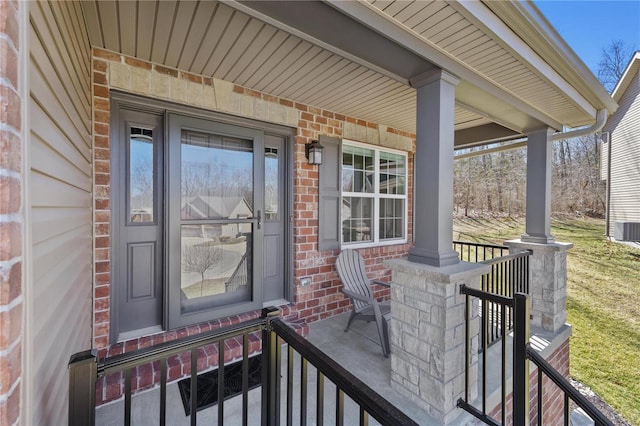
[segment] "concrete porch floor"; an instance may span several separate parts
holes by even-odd
[[[344,314],[310,324],[307,339],[333,359],[393,404],[419,424],[427,426],[441,424],[426,413],[420,406],[401,395],[390,387],[391,360],[383,356],[378,340],[375,323],[354,322],[347,333],[343,332],[348,314]],[[150,425],[159,423],[159,411],[160,393],[157,388],[137,394],[132,397],[132,425]],[[167,385],[167,425],[189,425],[190,417],[186,416],[176,381]],[[124,404],[122,399],[96,408],[96,425],[122,425],[124,416]],[[307,424],[316,425],[316,369],[309,365],[308,375]],[[236,425],[241,423],[242,396],[238,396],[224,402],[224,425]],[[326,379],[325,384],[324,411],[324,425],[335,425],[335,386]],[[261,392],[259,387],[249,392],[249,425],[260,425]],[[300,357],[296,354],[294,361],[294,424],[299,424],[300,402]],[[345,425],[359,425],[359,408],[345,395]],[[286,363],[287,351],[283,349],[281,399],[282,424],[286,424]],[[218,406],[214,406],[197,412],[198,424],[217,424]],[[479,424],[474,418],[461,411],[461,415],[455,423],[460,425]],[[379,424],[370,418],[370,425]]]

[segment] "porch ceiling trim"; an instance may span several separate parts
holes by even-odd
[[[606,108],[611,114],[619,107],[606,90],[591,71],[569,46],[550,23],[530,1],[487,1],[482,3],[499,17],[521,38],[528,40],[538,53],[540,57],[559,73],[573,86],[593,105],[598,109]]]
[[[540,78],[558,89],[571,99],[574,104],[590,116],[595,117],[597,109],[579,92],[572,86],[552,67],[546,62],[506,24],[490,9],[484,3],[472,1],[451,2],[451,6],[464,16],[477,27],[487,34],[492,34],[495,41],[520,61],[528,66],[530,70]],[[528,40],[536,40],[536,34],[529,34]],[[513,20],[516,21],[516,17],[512,16]]]
[[[563,124],[544,112],[537,109],[512,92],[506,90],[491,80],[479,74],[464,63],[426,39],[415,33],[369,3],[357,1],[345,1],[325,0],[333,6],[349,16],[378,31],[397,43],[423,57],[427,60],[465,80],[493,97],[503,100],[538,121],[525,128],[513,124],[507,127],[525,132],[546,126],[559,130],[563,128]],[[595,108],[593,114],[595,118]]]

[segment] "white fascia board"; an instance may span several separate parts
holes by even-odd
[[[595,118],[597,109],[577,90],[562,76],[546,62],[526,43],[484,4],[477,1],[456,1],[450,3],[457,11],[497,42],[507,51],[521,62],[528,65],[528,68],[540,78],[555,87],[571,99],[575,105],[587,114]]]
[[[631,81],[640,68],[640,51],[636,51],[626,68],[623,74],[613,90],[612,95],[613,99],[617,102],[619,102],[621,97],[628,87]]]
[[[430,41],[416,34],[367,2],[357,1],[347,1],[325,0],[338,10],[375,30],[407,49],[417,54],[441,68],[468,82],[486,92],[505,101],[517,109],[527,114],[550,127],[556,129],[562,129],[565,123],[561,123],[546,113],[537,109],[520,97],[477,72]],[[593,108],[593,115],[595,118],[595,108]]]
[[[529,45],[537,52],[544,62],[548,64],[581,93],[597,109],[606,108],[611,114],[617,109],[617,105],[611,98],[606,90],[592,72],[577,55],[538,9],[532,1],[505,1],[487,1],[483,4],[493,11],[504,22],[509,22],[510,26],[519,37],[527,40]]]

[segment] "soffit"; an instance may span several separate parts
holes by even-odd
[[[490,28],[482,22],[483,18],[490,16],[499,21],[492,15],[487,14],[479,18],[474,14],[483,8],[482,4],[473,3],[473,12],[469,3],[437,1],[433,2],[394,0],[367,0],[371,5],[425,41],[434,45],[495,85],[560,123],[576,126],[592,122],[593,107],[575,102],[553,83],[551,76],[545,75],[545,70],[537,68],[525,57],[498,35],[495,23]],[[522,39],[516,38],[519,43],[527,44]],[[544,66],[543,61],[537,61]]]
[[[90,0],[81,2],[92,45],[192,73],[215,77],[262,92],[415,133],[415,90],[408,85],[410,74],[431,69],[433,60],[408,49],[388,58],[373,49],[360,53],[355,43],[341,43],[332,36],[337,29],[330,29],[317,37],[309,36],[310,27],[299,30],[261,13],[257,4],[231,2],[227,4],[209,1],[112,1]],[[372,1],[373,7],[418,36],[467,64],[498,88],[497,93],[491,93],[464,79],[456,89],[455,129],[471,136],[476,127],[488,134],[490,129],[501,128],[492,139],[546,125],[576,122],[578,115],[584,120],[585,115],[566,97],[519,61],[506,49],[478,28],[447,2]],[[358,28],[351,38],[365,37],[361,43],[366,43],[368,37]],[[394,54],[393,45],[387,47],[381,51]],[[296,7],[309,7],[310,3],[300,2]],[[505,100],[499,93],[508,93],[511,100]],[[376,46],[384,45],[384,40],[377,39]],[[330,8],[326,3],[314,3]],[[286,2],[272,2],[288,6]]]
[[[83,1],[82,5],[91,45],[196,74],[214,77],[269,94],[408,131],[415,131],[415,91],[398,77],[364,61],[360,63],[296,36],[220,2],[164,1],[139,1],[122,2],[106,1]]]

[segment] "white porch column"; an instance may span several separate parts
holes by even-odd
[[[444,266],[459,263],[459,258],[452,246],[453,224],[453,165],[455,86],[459,83],[459,79],[442,70],[434,70],[411,79],[411,85],[417,89],[417,113],[415,171],[415,245],[409,252],[409,261],[435,266]]]
[[[521,237],[523,242],[546,244],[555,241],[550,229],[551,205],[552,142],[550,137],[552,130],[547,128],[528,134],[527,151],[526,209],[526,226],[525,233]]]

